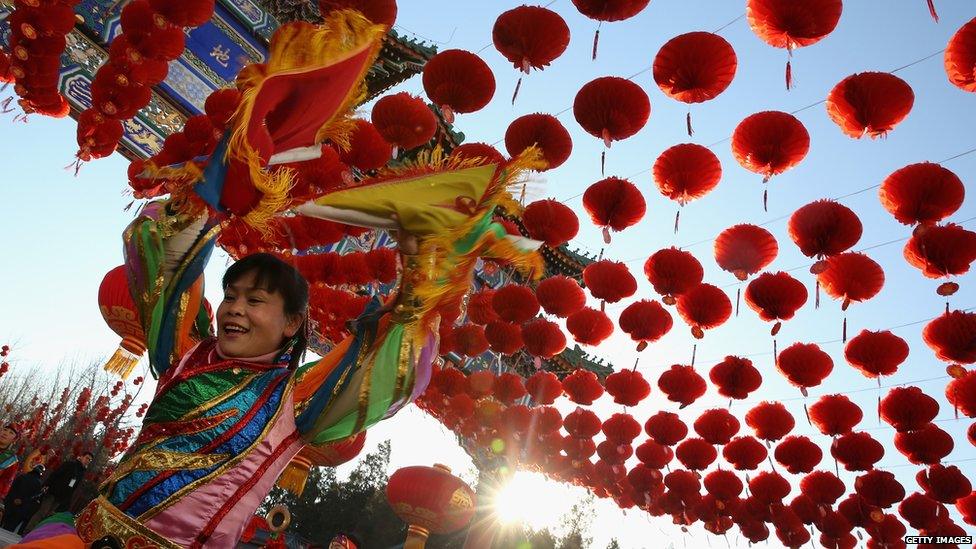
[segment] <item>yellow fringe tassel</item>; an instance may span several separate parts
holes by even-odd
[[[133,372],[141,357],[141,355],[134,354],[120,346],[104,366],[104,370],[113,374],[117,374],[123,379],[127,379],[129,375]]]
[[[302,495],[310,472],[311,462],[301,457],[295,456],[288,464],[277,480],[278,487],[288,491],[299,497]]]

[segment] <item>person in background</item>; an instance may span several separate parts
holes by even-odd
[[[53,513],[67,511],[74,491],[84,477],[85,472],[93,457],[92,452],[86,452],[80,456],[63,464],[48,477],[43,486],[43,495],[38,509],[31,519],[26,528],[28,532],[39,522]]]
[[[20,434],[16,426],[12,424],[8,424],[2,429],[0,429],[0,498],[5,498],[19,470],[18,465],[19,461],[16,451],[16,443]]]
[[[350,533],[340,532],[332,539],[327,549],[359,549],[363,547],[358,538],[354,534]]]
[[[14,481],[4,500],[4,513],[2,522],[0,526],[7,531],[18,533],[26,522],[30,518],[37,506],[36,499],[40,496],[44,469],[43,465],[37,465],[29,472],[19,475]]]

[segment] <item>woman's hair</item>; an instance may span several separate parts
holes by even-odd
[[[283,298],[285,315],[303,315],[303,321],[294,338],[295,344],[291,352],[289,364],[293,369],[302,363],[308,343],[308,325],[307,310],[309,298],[309,287],[307,282],[295,267],[270,254],[258,253],[243,258],[230,266],[223,276],[222,285],[224,289],[236,282],[248,273],[254,273],[254,285],[272,293],[279,293]]]

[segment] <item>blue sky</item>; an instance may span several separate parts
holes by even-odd
[[[608,75],[631,77],[647,91],[653,108],[646,128],[626,141],[614,143],[607,155],[607,174],[628,177],[644,192],[649,212],[640,224],[614,236],[605,256],[628,262],[640,282],[639,297],[656,297],[642,275],[642,260],[663,246],[687,246],[705,266],[707,280],[735,295],[734,277],[718,268],[712,259],[711,240],[726,227],[742,222],[763,223],[779,239],[780,253],[770,270],[794,269],[810,263],[789,240],[782,217],[814,199],[842,196],[880,183],[889,173],[912,162],[944,160],[976,147],[976,98],[947,83],[941,54],[896,72],[915,89],[915,105],[909,117],[884,139],[853,140],[841,134],[819,103],[836,83],[851,73],[869,70],[891,71],[941,50],[958,27],[976,15],[972,3],[937,0],[941,22],[931,20],[924,0],[847,2],[837,30],[820,43],[793,53],[794,89],[785,91],[782,79],[787,52],[766,46],[747,27],[743,2],[655,0],[637,18],[602,26],[598,60],[589,60],[595,23],[578,14],[569,0],[556,0],[550,7],[565,18],[573,34],[568,50],[544,71],[526,76],[515,106],[509,100],[519,74],[490,44],[491,23],[515,2],[401,1],[397,29],[437,43],[439,47],[478,51],[496,73],[497,89],[493,102],[481,112],[458,116],[456,124],[469,141],[500,142],[510,120],[530,112],[557,113],[574,138],[574,153],[566,165],[536,177],[535,196],[569,199],[599,179],[601,142],[580,129],[569,109],[577,89],[593,78]],[[31,118],[28,124],[12,123],[10,114],[0,130],[0,158],[5,166],[0,187],[0,225],[3,283],[0,287],[0,339],[15,344],[14,369],[39,365],[50,371],[65,357],[99,357],[111,352],[119,340],[103,324],[95,302],[101,275],[121,262],[120,232],[135,212],[122,210],[132,199],[124,194],[126,161],[118,155],[84,165],[77,177],[62,168],[74,159],[74,121]],[[688,107],[666,98],[652,81],[649,68],[660,46],[675,35],[695,30],[715,30],[731,22],[720,34],[735,47],[740,65],[733,84],[715,100],[692,107],[696,135],[689,139],[683,122]],[[780,349],[795,341],[818,342],[835,360],[834,372],[822,386],[812,389],[809,403],[820,395],[846,391],[866,412],[861,426],[886,445],[884,464],[913,492],[915,470],[892,446],[893,431],[877,421],[873,411],[878,395],[875,382],[862,377],[844,362],[840,339],[842,312],[827,296],[818,310],[810,302],[779,333]],[[794,111],[812,105],[796,114],[811,134],[811,149],[801,165],[769,182],[769,212],[763,212],[761,178],[737,165],[725,140],[743,117],[762,110]],[[887,279],[883,291],[870,302],[853,305],[847,314],[851,336],[864,328],[879,330],[938,316],[945,304],[934,292],[938,282],[926,279],[902,258],[903,241],[872,248],[867,253],[884,267]],[[796,434],[815,434],[803,418],[803,399],[773,369],[768,327],[743,305],[743,312],[699,343],[697,364],[704,372],[727,354],[750,355],[764,376],[763,398],[783,399],[797,418]],[[723,179],[715,192],[683,209],[680,233],[672,234],[675,205],[658,194],[648,171],[657,155],[671,145],[688,141],[711,146],[723,164]],[[447,432],[413,409],[373,430],[370,441],[394,440],[394,466],[443,460],[463,472],[471,466]],[[921,323],[894,330],[912,346],[909,360],[884,385],[915,382],[941,402],[938,425],[955,436],[957,445],[947,461],[974,460],[976,450],[964,440],[968,419],[955,420],[943,396],[945,369],[920,339]],[[705,543],[701,530],[683,534],[667,522],[631,511],[624,517],[602,501],[593,530],[598,548],[614,535],[627,547],[640,547],[660,530],[679,544],[683,535],[695,547]],[[876,188],[842,200],[860,215],[865,228],[858,250],[909,236],[909,229],[895,222],[879,203]],[[640,370],[653,382],[665,366],[690,360],[692,338],[677,317],[673,332],[641,354]],[[620,365],[632,365],[637,354],[628,339],[617,334],[593,352]],[[603,247],[599,230],[588,225],[578,197],[566,202],[580,214],[584,227],[573,245],[595,253]],[[960,277],[961,290],[950,301],[954,308],[976,307],[974,276]],[[976,153],[944,163],[968,184],[976,179]],[[630,411],[641,421],[659,409],[675,410],[655,389],[649,401]],[[976,206],[971,195],[951,220],[975,227]],[[688,423],[708,407],[728,404],[708,396],[681,413]],[[218,256],[207,271],[209,279],[216,282],[226,265],[226,256]],[[594,406],[603,418],[620,409],[603,399]],[[395,89],[423,94],[419,77]],[[791,273],[812,288],[813,278],[801,267]],[[959,467],[976,479],[976,461],[962,461]],[[216,283],[209,284],[208,297],[218,299]],[[842,478],[851,488],[855,475],[842,472]],[[818,435],[811,437],[826,447],[830,440]],[[739,404],[731,409],[741,415],[749,407]],[[609,306],[614,320],[622,307]]]

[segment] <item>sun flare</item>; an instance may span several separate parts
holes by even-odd
[[[496,514],[503,523],[510,524],[522,522],[535,531],[544,528],[554,529],[558,527],[563,516],[569,512],[579,496],[573,493],[570,487],[553,482],[540,474],[518,471],[512,478],[496,495],[494,505]]]

